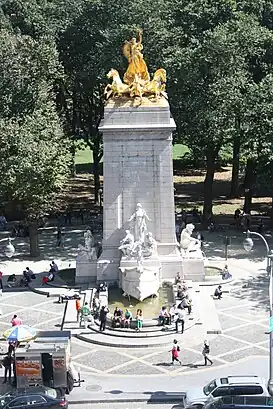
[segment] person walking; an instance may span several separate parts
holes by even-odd
[[[77,322],[79,321],[81,310],[81,298],[77,298],[75,302],[76,311],[77,315]]]
[[[100,331],[105,331],[105,328],[107,319],[107,315],[109,311],[105,306],[102,306],[102,307],[99,314],[100,324]]]
[[[202,351],[202,354],[204,358],[204,366],[207,366],[207,362],[211,362],[210,363],[212,366],[213,362],[209,357],[210,349],[209,344],[207,340],[205,340],[204,343]]]
[[[12,326],[17,326],[22,325],[23,322],[22,321],[19,317],[18,319],[18,316],[15,314],[12,319],[11,322]]]
[[[178,324],[181,323],[181,331],[182,335],[184,331],[185,319],[185,313],[183,309],[177,308],[175,318],[175,325],[177,334],[179,332],[178,328]]]
[[[173,346],[172,349],[168,352],[171,352],[172,356],[172,364],[174,364],[174,362],[179,362],[180,365],[182,365],[182,363],[180,359],[179,358],[180,346],[179,348],[178,342],[175,338],[173,342]]]
[[[9,353],[8,353],[3,360],[3,365],[5,369],[4,374],[4,379],[3,383],[7,383],[7,376],[10,384],[11,378],[11,373],[12,363],[13,359],[11,354]]]

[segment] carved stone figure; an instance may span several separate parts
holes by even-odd
[[[187,224],[185,228],[185,229],[182,230],[180,243],[181,249],[185,251],[187,253],[200,250],[201,246],[201,242],[197,239],[192,237],[192,234],[195,227],[193,224]]]
[[[78,258],[77,258],[79,262],[84,262],[93,261],[97,260],[97,257],[94,238],[90,229],[87,229],[84,234],[84,239],[85,245],[83,246],[80,244],[78,247]]]
[[[145,258],[152,256],[152,254],[156,253],[157,251],[157,243],[153,236],[151,232],[148,232],[145,237],[144,247],[143,254]]]
[[[139,271],[143,271],[143,257],[142,244],[139,242],[138,242],[135,249],[135,252],[137,264],[137,268]]]
[[[134,237],[132,233],[131,234],[129,230],[126,230],[126,235],[123,240],[120,241],[121,245],[119,246],[119,250],[121,250],[124,256],[129,257],[131,257],[134,246]]]
[[[150,221],[149,217],[148,216],[140,203],[136,204],[136,209],[132,216],[129,219],[130,223],[131,221],[133,225],[134,236],[135,240],[139,242],[144,243],[145,234],[147,230],[147,226],[146,221]]]
[[[95,245],[95,241],[92,233],[90,229],[87,229],[84,234],[85,246],[86,249],[90,251],[91,251],[91,250]]]

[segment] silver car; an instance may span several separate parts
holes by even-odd
[[[223,378],[217,378],[213,380],[203,387],[198,387],[190,389],[186,392],[185,399],[185,408],[194,407],[199,409],[203,408],[204,404],[212,398],[231,395],[243,395],[247,396],[251,395],[262,396],[269,396],[267,389],[266,381],[262,378],[257,376],[230,376]]]

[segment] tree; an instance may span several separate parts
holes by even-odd
[[[37,220],[47,212],[57,207],[56,194],[61,188],[66,178],[69,161],[69,142],[64,137],[62,128],[52,96],[52,89],[51,79],[56,76],[55,70],[59,68],[55,46],[48,40],[36,42],[28,36],[15,35],[6,30],[0,30],[0,87],[1,91],[0,100],[0,200],[4,205],[15,204],[22,210],[30,224],[30,248],[32,256],[38,256],[39,250],[37,228]]]
[[[272,44],[272,36],[268,29],[263,28],[253,16],[244,15],[236,10],[236,4],[230,1],[218,1],[214,3],[204,0],[192,1],[188,0],[179,8],[175,2],[168,3],[171,25],[169,30],[176,44],[175,52],[171,49],[167,50],[165,61],[171,75],[171,79],[168,89],[173,113],[178,125],[179,133],[191,149],[197,146],[203,150],[206,158],[207,170],[204,185],[204,221],[207,222],[212,217],[212,191],[215,168],[219,151],[221,147],[231,143],[236,138],[240,137],[242,130],[242,114],[245,106],[244,95],[246,89],[255,81],[260,81],[264,75],[263,71],[268,64],[264,62]]]
[[[121,75],[127,63],[122,54],[122,45],[126,39],[136,35],[136,29],[141,27],[145,29],[145,58],[148,62],[150,71],[157,68],[160,60],[160,51],[164,50],[162,44],[164,40],[162,33],[163,28],[159,10],[163,3],[162,0],[152,1],[141,1],[137,2],[130,0],[126,8],[116,1],[110,0],[106,1],[102,0],[87,4],[81,15],[74,22],[61,36],[58,44],[61,58],[66,74],[66,80],[63,86],[60,100],[70,128],[70,134],[83,139],[93,152],[93,169],[95,189],[95,201],[98,202],[98,191],[100,186],[99,177],[99,163],[102,157],[102,135],[97,128],[103,116],[104,100],[103,92],[107,82],[107,72],[113,67],[119,68]]]

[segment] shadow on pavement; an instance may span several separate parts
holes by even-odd
[[[254,302],[255,307],[263,310],[264,311],[269,311],[269,305],[268,301],[269,293],[269,278],[266,273],[258,275],[257,277],[252,277],[245,279],[240,280],[240,286],[236,285],[231,291],[231,295],[236,298]]]

